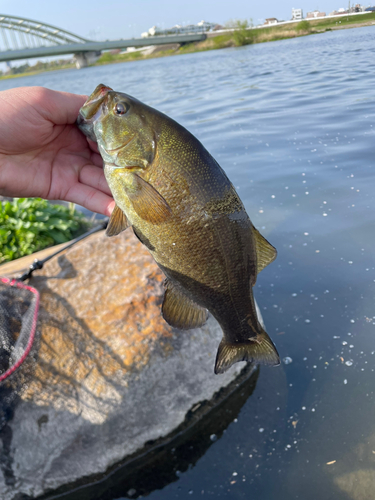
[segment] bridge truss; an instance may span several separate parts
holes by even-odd
[[[24,18],[0,14],[0,51],[16,50],[29,49],[39,47],[53,46],[67,44],[87,43],[89,40],[62,29],[55,26]]]
[[[102,41],[98,42],[84,38],[55,26],[24,18],[0,14],[0,62],[10,62],[16,60],[22,60],[40,57],[55,57],[70,54],[74,56],[77,68],[82,68],[94,63],[100,56],[102,50],[123,49],[130,47],[143,47],[151,45],[180,44],[206,40],[206,35],[201,33],[178,35],[158,36],[147,38],[139,38]]]

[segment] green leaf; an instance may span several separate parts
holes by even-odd
[[[92,225],[82,214],[73,210],[71,206],[67,207],[63,205],[53,205],[45,200],[38,198],[19,198],[12,201],[0,201],[0,262],[11,260],[26,255],[55,244],[65,242],[87,231]]]

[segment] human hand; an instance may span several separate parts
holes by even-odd
[[[0,92],[0,195],[15,197],[39,197],[47,199],[63,200],[76,203],[92,211],[110,215],[115,204],[105,179],[102,166],[103,162],[94,144],[88,141],[75,124],[79,110],[86,100],[85,96],[50,90],[42,87],[22,87]]]

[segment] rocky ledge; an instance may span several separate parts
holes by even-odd
[[[101,231],[50,260],[29,282],[40,292],[41,302],[38,320],[38,334],[30,360],[22,365],[17,374],[0,386],[0,405],[3,417],[0,421],[0,499],[5,500],[36,498],[70,485],[83,484],[104,473],[121,460],[143,455],[151,443],[159,443],[187,422],[186,417],[199,409],[203,414],[212,410],[213,402],[224,389],[233,387],[245,365],[239,362],[223,375],[214,375],[214,361],[222,333],[213,317],[201,328],[183,332],[172,328],[161,318],[160,308],[164,291],[162,274],[151,257],[129,230],[116,237],[107,239]],[[256,368],[248,365],[242,377],[249,378]]]

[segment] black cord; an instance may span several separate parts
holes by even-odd
[[[46,262],[55,256],[76,244],[76,243],[89,236],[97,232],[106,228],[108,224],[109,219],[107,218],[102,221],[102,223],[89,231],[71,241],[71,242],[64,247],[60,249],[56,252],[42,260],[35,259],[33,263],[25,273],[19,278],[16,279],[19,281],[25,281],[31,278],[33,272],[36,270],[42,269],[45,263]]]

